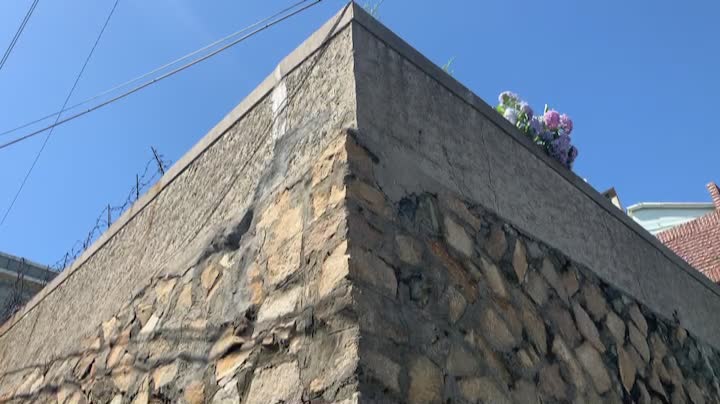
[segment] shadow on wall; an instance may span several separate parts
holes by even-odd
[[[290,264],[280,261],[300,258],[291,254],[303,235],[285,234],[281,240],[275,233],[288,233],[286,215],[298,220],[289,227],[304,229],[304,210],[286,207],[271,211],[282,219],[271,219],[267,212],[260,222],[261,230],[255,230],[252,207],[231,227],[216,238],[184,274],[171,277],[156,277],[113,317],[101,324],[90,338],[79,344],[82,348],[72,353],[0,374],[0,401],[124,402],[130,399],[154,398],[174,403],[184,396],[189,403],[188,394],[209,398],[221,396],[257,398],[255,402],[274,402],[278,400],[257,400],[258,397],[275,397],[286,402],[298,402],[301,394],[327,395],[327,401],[344,398],[351,392],[351,371],[354,367],[353,355],[338,357],[354,347],[350,342],[355,334],[348,321],[337,320],[346,314],[334,315],[332,325],[322,317],[348,301],[349,290],[343,289],[326,299],[330,303],[304,304],[307,309],[295,312],[293,308],[308,297],[301,294],[307,280],[298,265],[290,275],[273,273],[279,280],[252,281],[271,263],[289,272]],[[313,117],[301,122],[275,143],[274,165],[263,174],[252,203],[275,191],[275,180],[286,178],[287,157],[305,137],[303,131],[315,130],[322,117]],[[310,244],[301,244],[312,266],[321,260],[341,235],[332,228],[339,225],[343,209],[326,207],[325,216],[312,218],[321,224],[308,224],[322,251],[312,250]],[[331,38],[329,34],[301,74],[271,121],[258,132],[269,134],[279,117],[296,108],[295,97],[311,88],[306,82],[319,71],[315,68],[324,58]],[[206,232],[215,213],[236,187],[228,186],[203,218],[196,232],[189,233],[190,244]],[[328,159],[330,171],[317,180],[310,171],[315,188],[330,189],[330,184],[341,185],[344,173],[334,159]],[[294,203],[306,203],[308,181],[301,181],[283,192]],[[239,168],[230,181],[233,185],[239,177],[248,173]],[[255,153],[267,144],[267,134],[251,152]],[[286,380],[287,388],[277,391],[277,379]],[[253,262],[259,247],[266,253]],[[2,361],[17,353],[5,352]],[[231,250],[239,249],[237,263]],[[328,362],[342,366],[340,371]],[[272,389],[274,395],[262,396]]]
[[[4,301],[0,302],[0,326],[13,315],[20,310],[23,305],[29,301],[33,294],[32,293],[28,294],[25,288],[24,276],[19,272]]]

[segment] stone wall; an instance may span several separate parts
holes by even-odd
[[[546,402],[719,402],[720,336],[720,290],[638,226],[578,177],[549,159],[485,103],[385,28],[359,11],[353,28],[358,109],[357,139],[373,162],[354,171],[364,195],[348,197],[351,262],[370,262],[377,273],[370,277],[360,269],[355,280],[360,324],[361,393],[369,402]]]
[[[358,8],[351,4],[283,62],[272,76],[182,160],[78,262],[0,330],[0,401],[79,403],[406,403],[720,403],[720,364],[716,290],[704,284],[628,225],[570,173],[524,143],[490,108],[458,90],[459,86]],[[670,281],[678,283],[673,291],[660,288]],[[653,280],[649,270],[670,278]]]
[[[191,402],[236,402],[240,396],[248,402],[298,402],[305,397],[326,396],[329,403],[353,397],[356,328],[345,319],[349,284],[337,290],[330,284],[317,285],[317,274],[325,256],[334,252],[333,266],[342,267],[344,225],[343,191],[343,128],[355,125],[355,106],[351,34],[347,7],[283,61],[270,77],[184,157],[85,254],[9,322],[0,327],[0,402],[97,402],[102,403]]]
[[[150,402],[221,403],[297,403],[303,400],[321,399],[325,402],[350,402],[357,389],[356,369],[358,360],[357,344],[359,333],[350,296],[351,285],[342,279],[348,269],[344,180],[347,170],[344,135],[336,134],[333,141],[311,168],[246,211],[241,220],[216,236],[193,266],[177,273],[156,276],[80,342],[77,349],[39,365],[23,367],[4,374],[0,396],[13,402],[37,400],[41,402],[146,403]]]
[[[379,167],[368,157],[362,167],[354,169],[348,198],[351,272],[360,320],[361,395],[368,402],[453,403],[720,403],[720,353],[691,335],[674,320],[661,317],[647,307],[597,277],[593,271],[546,244],[535,239],[484,208],[451,192],[411,194],[394,203],[379,189],[373,172]]]
[[[379,184],[394,203],[408,193],[436,192],[435,184],[440,184],[472,201],[488,208],[510,223],[592,269],[597,275],[667,317],[677,315],[684,326],[715,347],[720,349],[720,288],[681,259],[580,178],[540,151],[531,141],[486,103],[376,21],[359,10],[355,18],[354,35],[357,100],[357,123],[363,143],[380,158]],[[582,136],[582,127],[577,125],[574,136]],[[471,52],[482,53],[482,42]],[[487,61],[494,61],[493,55],[486,55]],[[477,75],[484,74],[480,65]]]

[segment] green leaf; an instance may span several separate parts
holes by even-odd
[[[455,57],[453,56],[442,66],[442,70],[451,75],[451,77],[454,73],[454,69],[452,67],[455,60]]]

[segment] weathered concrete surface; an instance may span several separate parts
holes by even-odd
[[[683,325],[709,343],[720,348],[720,288],[698,273],[624,215],[578,177],[561,167],[534,147],[486,104],[374,20],[358,12],[354,29],[359,138],[382,162],[380,185],[394,202],[407,193],[437,190],[437,184],[443,184],[466,198],[491,209],[514,225],[592,269],[601,277],[649,306],[666,318],[678,317]]]

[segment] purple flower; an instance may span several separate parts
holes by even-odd
[[[573,122],[568,115],[564,114],[562,114],[559,118],[559,127],[563,130],[563,134],[570,135],[573,129]]]
[[[519,107],[520,111],[524,113],[528,118],[529,119],[533,118],[534,113],[532,109],[529,104],[523,101],[519,103]]]
[[[546,143],[551,143],[554,139],[554,133],[552,132],[547,131],[540,133],[540,135],[539,136],[542,141]]]
[[[544,121],[546,126],[549,130],[554,131],[558,129],[560,121],[560,115],[557,111],[553,110],[548,110],[544,115]]]
[[[505,104],[512,100],[512,101],[516,101],[519,99],[518,95],[512,92],[508,91],[503,91],[499,96],[499,101],[501,104]]]
[[[512,108],[507,108],[504,113],[504,117],[514,125],[517,123],[518,119],[518,112],[516,109]]]
[[[577,157],[579,153],[578,149],[574,146],[571,146],[568,152],[568,157],[570,166],[574,162]]]
[[[532,130],[534,135],[538,135],[543,132],[544,124],[542,120],[542,117],[535,116],[534,118],[533,116],[530,122],[530,126]]]
[[[550,143],[550,152],[551,156],[561,163],[564,166],[568,167],[569,151],[572,146],[571,145],[569,136],[565,135],[562,135]]]

